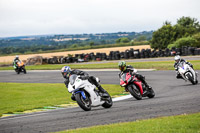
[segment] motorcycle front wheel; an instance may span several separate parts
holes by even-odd
[[[139,88],[138,88],[133,84],[134,85],[129,85],[127,89],[128,89],[132,96],[136,98],[137,100],[141,100],[142,98],[142,96],[140,92]]]
[[[20,69],[17,69],[17,74],[20,74]]]
[[[25,68],[23,68],[24,75],[25,74],[27,73]]]
[[[155,93],[153,89],[152,89],[150,90],[149,91],[149,95],[148,93],[147,97],[151,98],[155,97]]]
[[[82,95],[80,94],[82,93],[77,93],[76,95],[75,93],[75,98],[79,106],[85,111],[90,111],[91,109],[91,101],[88,95],[86,94],[85,93],[86,98],[84,99]]]
[[[196,84],[193,79],[194,79],[192,73],[188,73],[185,75],[190,82],[194,85]],[[192,76],[191,77],[191,75],[192,75]]]

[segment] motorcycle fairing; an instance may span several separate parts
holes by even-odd
[[[75,93],[75,92],[80,90],[80,88],[85,88],[83,89],[89,93],[92,104],[90,105],[94,106],[98,106],[103,104],[104,102],[105,101],[101,101],[101,97],[96,94],[94,90],[96,87],[96,86],[91,84],[88,80],[83,80],[79,79],[79,78],[76,74],[76,78],[72,77],[71,76],[73,75],[70,76],[71,80],[74,80],[74,82],[72,81],[70,82],[74,84],[73,85],[71,84],[68,85],[68,91],[71,93]]]
[[[76,91],[75,94],[80,93],[81,93],[82,96],[85,101],[86,97],[84,91]]]
[[[143,93],[142,82],[135,77],[136,80],[134,80],[134,84],[138,86],[140,90],[141,95],[143,95]]]
[[[132,77],[130,73],[125,73],[127,74],[124,74],[121,76],[120,83],[121,86],[124,86],[128,84],[133,77],[133,83],[139,87],[141,95],[143,95],[143,93],[142,82],[139,80],[134,76]]]

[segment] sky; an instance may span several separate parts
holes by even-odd
[[[0,37],[22,36],[29,35],[40,35],[61,34],[65,34],[102,33],[125,32],[138,32],[156,30],[161,27],[165,21],[169,21],[173,24],[176,24],[177,20],[183,16],[195,18],[200,22],[200,0],[0,0]]]

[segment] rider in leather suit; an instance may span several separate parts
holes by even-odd
[[[78,69],[70,70],[72,69],[68,66],[64,66],[61,70],[61,72],[63,76],[65,79],[64,84],[65,82],[66,87],[68,88],[69,81],[69,77],[74,74],[76,75],[80,75],[80,78],[83,80],[88,80],[90,83],[95,85],[102,94],[102,97],[107,97],[109,96],[99,83],[97,82],[95,77],[93,76],[89,76],[89,74],[83,71],[77,70]],[[75,100],[75,98],[73,94],[71,98],[73,100]]]
[[[120,71],[121,71],[119,75],[120,76],[124,73],[130,72],[131,75],[135,75],[139,80],[141,80],[142,83],[149,89],[153,88],[152,87],[148,85],[146,81],[145,82],[145,77],[138,73],[136,73],[136,69],[135,69],[130,65],[126,65],[126,62],[124,61],[120,61],[118,64]]]
[[[17,54],[13,62],[13,66],[16,71],[18,69],[18,65],[17,64],[20,60],[18,55]]]
[[[178,67],[179,63],[184,62],[189,65],[189,66],[193,68],[193,65],[189,62],[185,61],[187,60],[181,59],[179,55],[176,55],[174,58],[175,61],[174,66],[176,73],[176,78],[179,79],[183,79],[181,75],[178,71]]]

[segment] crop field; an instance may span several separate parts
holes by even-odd
[[[31,57],[38,56],[46,57],[59,56],[67,56],[68,54],[75,55],[75,54],[90,53],[92,52],[97,53],[97,52],[109,54],[110,51],[126,51],[124,50],[132,48],[135,49],[145,49],[150,48],[150,45],[143,45],[139,46],[130,46],[122,47],[106,48],[95,49],[83,50],[73,51],[59,52],[51,53],[35,54],[23,55],[19,55],[19,56],[21,60],[25,60]],[[3,56],[1,57],[0,58],[0,62],[6,63],[10,62],[8,63],[12,62],[15,57],[16,56]]]

